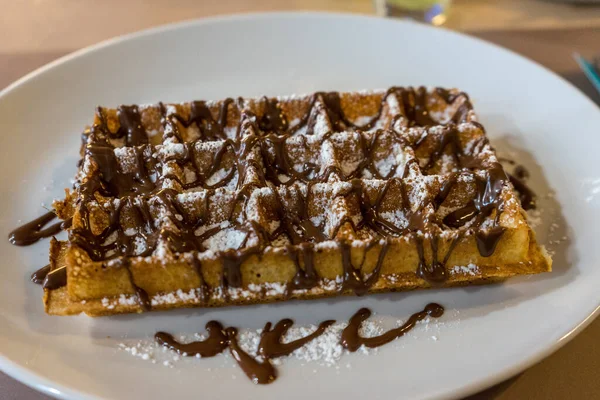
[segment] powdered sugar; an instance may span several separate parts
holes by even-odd
[[[389,222],[399,229],[405,228],[408,224],[406,217],[402,211],[403,210],[396,210],[392,212],[384,212],[380,214],[381,218]]]
[[[114,153],[119,163],[120,168],[122,173],[129,173],[134,172],[138,168],[138,164],[136,160],[136,149],[132,147],[119,147],[114,149]]]
[[[191,302],[198,303],[201,297],[198,289],[192,289],[191,291],[185,292],[181,290],[161,295],[156,295],[152,297],[151,301],[151,305],[155,306],[163,304],[174,304],[184,302]]]
[[[210,250],[215,251],[224,251],[230,249],[235,249],[239,248],[243,241],[246,239],[247,233],[242,231],[230,228],[231,229],[223,229],[217,232],[204,241],[202,245]]]
[[[264,216],[264,212],[260,212],[265,209],[261,202],[268,198],[273,198],[273,193],[272,189],[268,187],[264,187],[252,191],[245,209],[246,214],[246,218],[251,221],[255,221],[260,223]]]
[[[543,211],[538,208],[534,209],[528,210],[526,212],[527,220],[530,226],[535,229],[536,228],[542,224],[542,212]]]
[[[165,159],[173,157],[182,157],[185,153],[185,148],[183,144],[177,143],[168,143],[158,147],[156,153],[158,157]]]
[[[280,365],[288,359],[298,360],[302,363],[312,363],[325,367],[334,367],[338,369],[342,358],[347,357],[350,353],[340,344],[342,331],[347,327],[348,323],[344,321],[335,323],[330,326],[319,336],[295,351],[290,356],[277,358],[271,360],[274,365]],[[141,340],[125,340],[119,344],[118,348],[137,358],[167,367],[172,368],[184,361],[196,363],[192,358],[187,359],[172,351],[160,346],[150,338]],[[361,347],[357,352],[367,355],[376,353],[381,350],[394,346],[403,346],[410,337],[434,341],[440,340],[443,335],[442,327],[446,324],[439,319],[428,317],[422,321],[407,335],[380,349]],[[388,330],[402,325],[406,320],[393,321],[388,318],[380,318],[376,316],[370,318],[361,325],[360,334],[364,337],[372,337],[380,335]],[[241,348],[251,356],[256,357],[262,329],[251,330],[243,329],[238,332],[238,342]],[[282,338],[282,343],[286,343],[300,339],[309,335],[317,329],[317,325],[293,325]],[[175,339],[183,343],[206,339],[205,331],[191,334],[174,335]],[[226,350],[219,356],[226,360],[227,365],[235,364]],[[342,364],[351,369],[351,363],[347,361]]]
[[[232,171],[228,170],[222,168],[218,170],[207,179],[206,184],[209,185],[214,185],[220,182],[228,176],[231,172]]]
[[[477,265],[471,263],[465,266],[455,266],[449,271],[453,274],[461,274],[466,275],[475,276],[480,274],[480,271]]]
[[[424,176],[411,173],[411,177],[404,179],[409,188],[408,193],[408,200],[411,210],[414,211],[423,207],[429,199],[431,188],[435,183],[439,181],[439,177],[435,175]]]
[[[268,298],[271,297],[283,296],[286,292],[287,285],[285,284],[274,282],[276,283],[265,283],[260,285],[254,284],[249,284],[246,289],[232,287],[228,288],[228,293],[230,298],[235,300],[241,298],[251,298],[256,296],[257,294]]]

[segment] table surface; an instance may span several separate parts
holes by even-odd
[[[237,0],[221,1],[219,6],[197,1],[180,0],[169,2],[168,13],[165,4],[154,0],[146,0],[143,8],[141,0],[131,0],[131,4],[139,6],[136,21],[122,17],[114,24],[104,24],[88,29],[77,29],[86,26],[91,16],[104,13],[117,4],[114,0],[77,2],[70,0],[34,0],[12,1],[0,0],[0,5],[5,2],[0,20],[0,35],[12,39],[0,41],[0,89],[21,76],[50,61],[81,47],[112,36],[162,23],[193,17],[240,11],[287,9],[324,9],[368,13],[372,12],[371,2],[364,0],[291,1],[283,2],[263,0],[252,3]],[[533,0],[518,2],[507,0],[504,8],[495,9],[503,23],[494,22],[484,25],[495,29],[481,30],[481,18],[492,18],[495,13],[491,1],[464,1],[456,1],[453,10],[456,16],[450,26],[511,49],[544,65],[570,81],[600,105],[600,94],[594,91],[571,57],[576,51],[589,58],[600,53],[600,7],[582,9],[547,3],[534,5],[546,13],[542,18],[526,24],[518,24],[519,30],[513,29],[519,17],[528,9],[524,6]],[[600,317],[572,341],[552,355],[521,374],[488,390],[473,396],[468,399],[563,399],[567,398],[600,399],[600,344]],[[0,400],[19,399],[40,400],[49,398],[21,384],[0,372]],[[77,22],[66,27],[59,22],[66,18]],[[481,17],[478,23],[466,23],[473,15]],[[554,18],[557,12],[564,16],[563,20]],[[465,8],[469,4],[474,5],[473,10]],[[26,13],[27,5],[34,8]]]

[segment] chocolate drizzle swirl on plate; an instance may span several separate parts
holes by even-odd
[[[209,321],[206,325],[208,336],[205,340],[186,343],[179,343],[172,335],[165,332],[157,332],[154,337],[157,343],[174,351],[183,356],[193,357],[198,355],[202,358],[212,357],[221,353],[228,347],[234,359],[250,380],[256,384],[268,384],[277,379],[277,371],[270,360],[274,358],[288,356],[308,343],[322,335],[336,321],[328,320],[320,323],[314,331],[306,336],[295,340],[283,343],[284,337],[293,324],[291,319],[286,318],[278,322],[274,326],[268,321],[261,333],[256,358],[244,351],[240,346],[237,339],[238,329],[233,327],[224,328],[218,321]],[[443,316],[444,309],[440,304],[430,303],[421,311],[410,316],[406,323],[379,336],[367,338],[361,337],[359,333],[361,324],[372,314],[368,308],[362,308],[351,318],[347,327],[343,330],[340,344],[351,352],[358,350],[362,345],[372,348],[384,345],[402,336],[414,328],[417,322],[422,320],[429,316],[436,318]]]
[[[273,328],[270,322],[267,323],[262,331],[258,349],[258,354],[267,359],[289,355],[296,350],[324,333],[328,327],[336,322],[333,320],[327,320],[319,324],[316,330],[312,333],[303,338],[282,344],[282,339],[293,324],[292,320],[287,318],[277,322]]]
[[[176,341],[171,334],[163,332],[159,332],[155,334],[155,341],[159,344],[177,352],[182,355],[185,354],[188,356],[194,356],[198,355],[203,358],[212,357],[220,353],[228,347],[229,338],[225,332],[223,327],[218,321],[209,321],[206,325],[206,330],[208,333],[208,338],[203,341],[198,341],[186,344],[182,344]]]
[[[35,243],[41,239],[50,237],[57,234],[62,230],[68,228],[70,225],[70,221],[59,222],[46,227],[51,222],[56,218],[56,213],[49,211],[41,216],[13,230],[9,235],[9,241],[13,244],[19,246],[27,246]]]
[[[390,342],[404,335],[415,327],[416,323],[430,316],[437,318],[443,316],[444,308],[436,303],[429,303],[423,311],[413,314],[408,321],[398,328],[392,329],[382,335],[371,337],[362,337],[359,332],[362,323],[371,316],[371,311],[366,308],[360,309],[350,320],[348,325],[342,333],[341,343],[343,347],[347,349],[351,352],[355,352],[362,346],[372,348],[381,346]]]

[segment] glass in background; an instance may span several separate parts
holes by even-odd
[[[448,10],[450,6],[451,0],[374,0],[374,4],[376,13],[381,16],[404,18],[408,18],[438,26],[446,22]]]

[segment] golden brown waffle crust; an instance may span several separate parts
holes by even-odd
[[[433,285],[418,277],[414,271],[406,272],[382,274],[379,280],[369,289],[368,294],[406,291],[433,288],[446,288],[497,283],[517,275],[542,273],[552,271],[552,261],[543,246],[537,244],[533,231],[529,231],[530,239],[527,257],[529,261],[503,265],[473,265],[449,267],[450,275],[444,283]],[[197,289],[181,290],[165,293],[157,293],[151,297],[152,311],[161,311],[179,308],[199,308],[272,303],[294,299],[303,300],[311,300],[344,295],[355,295],[351,290],[341,291],[341,276],[336,279],[325,280],[319,285],[309,290],[286,293],[286,284],[281,282],[268,282],[252,285],[245,289],[230,288],[228,298],[220,294],[214,295],[203,301]],[[67,286],[56,290],[45,290],[43,298],[46,314],[64,316],[83,314],[94,317],[131,313],[140,313],[144,311],[133,294],[96,299],[75,301],[68,293]],[[52,247],[51,257],[55,260],[60,256],[61,246],[56,242]]]

